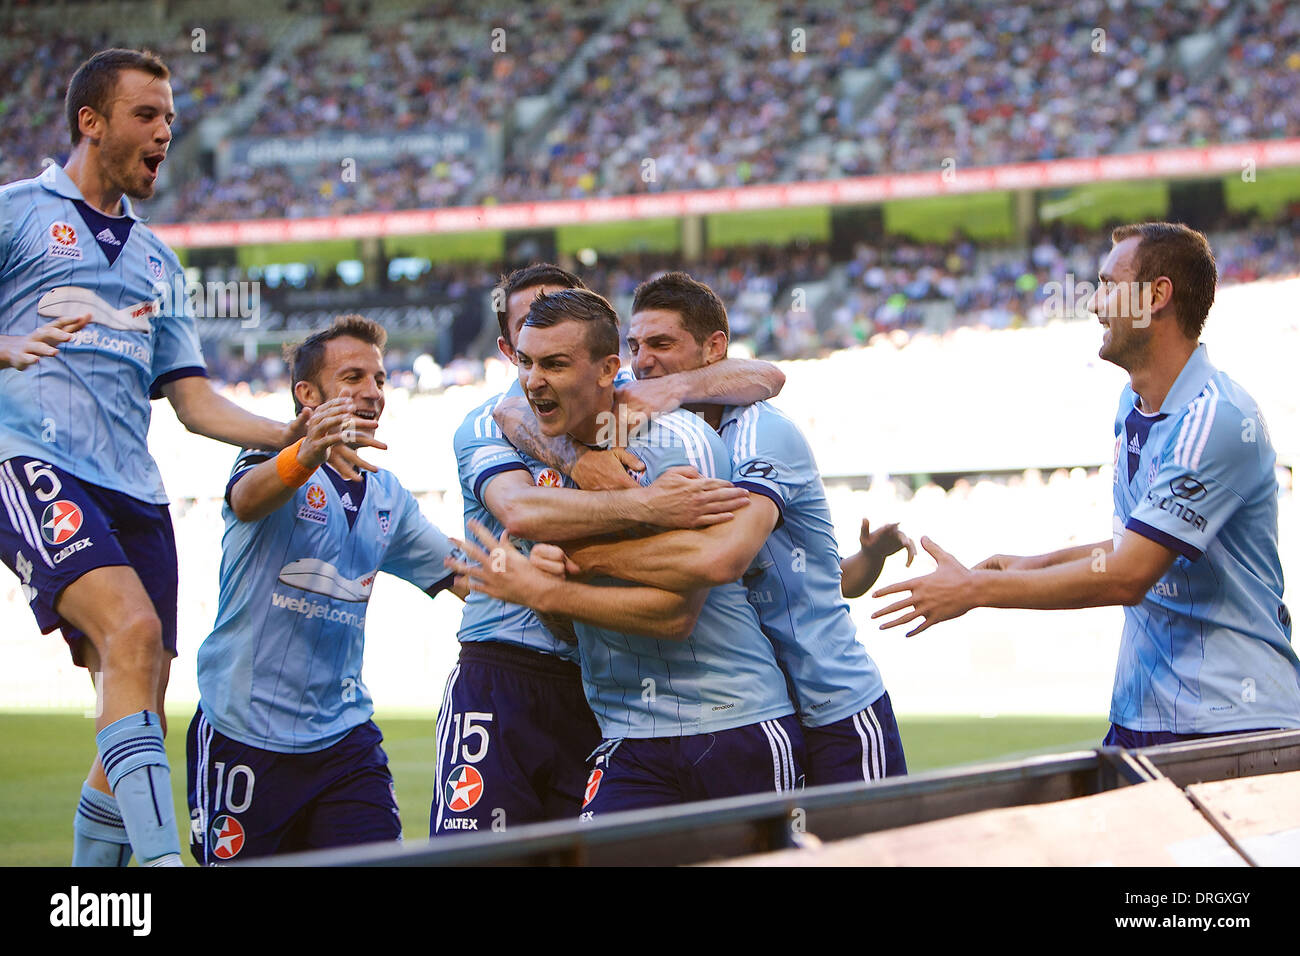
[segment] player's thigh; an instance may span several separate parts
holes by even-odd
[[[807,751],[807,782],[810,787],[835,783],[860,782],[905,775],[907,771],[905,756],[896,721],[887,694],[866,708],[830,725],[804,729]]]
[[[552,742],[552,760],[548,767],[547,786],[543,799],[544,819],[571,819],[578,813],[585,798],[586,784],[589,780],[588,759],[601,742],[600,730],[588,705],[579,679],[570,687],[562,688],[552,709],[549,725],[554,731]]]
[[[803,788],[806,758],[802,730],[794,715],[787,716],[727,730],[683,738],[683,775],[688,800],[708,800],[760,792],[790,792]]]
[[[678,742],[675,738],[637,739],[605,739],[589,759],[589,772],[579,817],[580,821],[588,821],[619,812],[681,804],[687,799],[678,781],[679,753]]]
[[[545,766],[551,746],[550,732],[537,702],[537,690],[522,674],[494,664],[463,659],[449,677],[436,725],[437,763],[430,817],[430,836],[453,832],[500,830],[507,826],[545,819],[543,795],[546,788]]]
[[[278,754],[245,745],[219,734],[199,708],[189,726],[186,739],[187,767],[187,799],[191,820],[191,852],[201,865],[215,865],[278,853],[313,794],[302,787],[298,755]]]
[[[308,807],[303,823],[295,832],[293,849],[311,850],[399,840],[401,836],[401,825],[392,776],[386,765],[364,767],[333,784]]]

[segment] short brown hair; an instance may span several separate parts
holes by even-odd
[[[1184,335],[1193,341],[1199,338],[1215,296],[1217,277],[1217,267],[1212,251],[1204,234],[1181,223],[1149,222],[1118,226],[1111,235],[1114,245],[1135,236],[1140,238],[1134,257],[1134,280],[1141,282],[1151,282],[1162,276],[1169,278],[1173,285],[1172,304]]]
[[[314,334],[297,345],[285,344],[283,354],[290,370],[291,391],[298,381],[307,381],[319,386],[317,379],[324,363],[327,342],[340,337],[351,337],[375,346],[382,352],[386,346],[387,336],[386,330],[378,323],[358,314],[345,314],[337,317],[328,328]],[[295,412],[300,413],[303,407],[294,394]]]
[[[82,107],[88,106],[105,117],[109,116],[119,73],[125,70],[138,70],[149,74],[162,81],[170,78],[169,70],[159,57],[150,51],[115,48],[97,52],[79,66],[68,85],[65,101],[65,112],[70,132],[71,142],[74,147],[83,139],[79,127],[79,112]]]
[[[508,300],[518,291],[549,285],[570,289],[588,289],[583,280],[576,275],[552,263],[536,263],[516,270],[502,277],[498,286],[500,293],[494,310],[499,324],[501,335],[512,348],[514,347],[508,325]]]
[[[587,289],[565,289],[553,293],[540,295],[532,302],[524,327],[553,327],[563,321],[571,320],[585,323],[585,339],[591,358],[597,361],[619,353],[620,340],[617,313],[605,298]]]
[[[634,291],[632,314],[648,309],[675,311],[681,316],[684,327],[700,346],[713,332],[722,331],[729,340],[730,334],[727,312],[719,297],[708,285],[683,272],[670,272],[643,283]]]

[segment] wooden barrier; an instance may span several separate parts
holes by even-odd
[[[782,851],[743,858],[718,865],[763,866],[1238,866],[1247,865],[1170,780],[1157,780],[1090,796],[1048,804],[991,810],[852,838],[814,848]]]

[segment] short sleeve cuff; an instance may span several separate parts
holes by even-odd
[[[474,496],[478,501],[482,501],[481,491],[484,486],[490,479],[504,472],[518,469],[528,471],[527,466],[520,461],[506,461],[489,467],[482,471],[475,479],[473,489]]]
[[[1126,528],[1154,542],[1170,549],[1193,561],[1199,560],[1203,552],[1178,538],[1160,529],[1134,518],[1130,518],[1126,524]]]
[[[784,502],[779,492],[770,486],[759,482],[748,480],[742,480],[734,483],[738,487],[766,496],[776,505],[778,512],[778,519],[773,528],[774,531],[782,526],[784,522]]]
[[[188,377],[207,377],[207,370],[201,366],[185,366],[168,371],[155,379],[150,388],[150,400],[157,400],[163,398],[162,387],[171,382]]]

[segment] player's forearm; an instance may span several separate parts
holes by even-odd
[[[868,555],[863,549],[841,560],[841,593],[846,598],[856,598],[862,596],[878,579],[885,562],[885,556]]]
[[[785,374],[772,363],[760,360],[729,358],[709,365],[665,377],[674,384],[680,397],[680,404],[746,405],[772,398],[779,394],[785,383]]]
[[[1013,570],[1037,570],[1051,567],[1085,558],[1095,558],[1101,555],[1109,555],[1113,550],[1113,541],[1108,540],[1084,545],[1074,546],[1045,554],[1019,558],[1013,566]]]
[[[595,542],[569,552],[569,556],[585,573],[617,577],[676,592],[684,592],[704,586],[715,586],[737,580],[745,569],[725,548],[716,547],[718,534],[709,529],[699,531],[677,530],[634,539]]]
[[[1115,562],[1084,556],[1073,560],[1034,570],[972,571],[972,582],[976,606],[1000,608],[1044,609],[1070,609],[1139,603],[1149,588],[1147,582]]]
[[[294,496],[296,488],[287,486],[280,477],[276,460],[272,458],[260,463],[244,473],[230,490],[230,506],[237,520],[244,522],[257,522],[287,504]]]
[[[549,437],[543,434],[527,401],[516,396],[502,400],[494,409],[493,416],[505,437],[518,449],[533,458],[557,469],[568,477],[581,451],[567,435]]]
[[[619,632],[673,641],[685,640],[690,636],[707,591],[680,594],[652,587],[630,586],[605,587],[558,579],[540,599],[536,610],[547,616],[561,615],[595,626]]]
[[[513,492],[498,518],[512,535],[534,541],[558,542],[619,532],[648,523],[654,518],[648,507],[644,489],[638,488],[615,491],[586,492],[568,488],[546,488],[526,487]]]
[[[189,431],[209,438],[243,447],[277,451],[286,444],[286,425],[252,413],[216,392],[205,378],[188,378],[164,385],[164,393],[172,402],[178,418]]]

